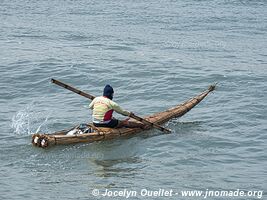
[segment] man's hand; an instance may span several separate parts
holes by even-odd
[[[130,117],[135,114],[132,112],[130,112],[128,116]]]

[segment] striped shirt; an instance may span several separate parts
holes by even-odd
[[[129,114],[131,113],[127,111],[122,109],[118,104],[108,98],[104,96],[100,96],[100,97],[93,98],[95,99],[90,103],[89,108],[92,109],[93,109],[93,122],[96,123],[109,123],[112,118],[113,111],[114,111],[125,116],[131,115]]]

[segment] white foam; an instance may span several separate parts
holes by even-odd
[[[50,110],[48,113],[45,111],[40,111],[36,110],[41,108],[35,108],[33,101],[32,103],[28,104],[24,109],[20,110],[12,117],[12,121],[11,126],[14,130],[14,133],[20,135],[29,135],[34,133],[38,133],[41,129],[42,126],[45,130],[45,127],[52,112]]]

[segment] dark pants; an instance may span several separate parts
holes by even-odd
[[[118,126],[119,122],[119,120],[115,119],[111,119],[111,121],[110,122],[106,124],[100,123],[94,123],[93,122],[94,126],[99,127],[103,127],[114,128]]]

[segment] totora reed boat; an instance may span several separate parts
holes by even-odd
[[[32,144],[35,146],[44,148],[62,144],[87,143],[104,140],[108,140],[113,139],[118,137],[134,135],[145,130],[138,128],[103,128],[95,127],[90,123],[88,124],[81,124],[74,127],[70,129],[66,130],[59,131],[51,134],[43,134],[37,133],[32,135]],[[215,89],[215,85],[211,85],[206,91],[181,104],[171,108],[165,111],[156,113],[152,115],[144,117],[144,119],[158,126],[159,125],[163,124],[171,119],[183,116],[185,114],[204,99],[209,93]],[[151,125],[151,130],[153,127]],[[77,93],[79,92],[73,91]]]

